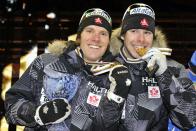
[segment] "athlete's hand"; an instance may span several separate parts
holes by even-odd
[[[40,106],[36,109],[36,113],[34,117],[36,122],[40,125],[45,125],[59,123],[63,121],[70,115],[71,109],[71,108],[67,100],[63,98],[57,98],[59,99],[55,99],[51,101],[49,101]]]
[[[122,65],[117,65],[115,66],[110,70],[109,75],[109,79],[111,83],[110,84],[110,88],[107,94],[108,99],[111,100],[112,100],[118,103],[121,103],[126,99],[129,92],[130,87],[131,83],[131,79],[129,78],[131,78],[128,70],[127,67],[126,67]]]

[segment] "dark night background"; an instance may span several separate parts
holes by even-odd
[[[196,0],[163,0],[117,0],[0,0],[0,73],[7,64],[12,63],[19,64],[19,58],[23,55],[27,53],[34,45],[38,45],[38,54],[44,53],[44,49],[51,40],[58,39],[64,39],[66,40],[69,35],[76,33],[79,21],[82,14],[84,10],[95,7],[101,8],[107,11],[111,16],[113,20],[113,29],[119,26],[124,12],[129,5],[136,2],[143,2],[150,5],[155,10],[156,18],[156,25],[162,28],[163,31],[166,35],[170,46],[173,50],[171,57],[186,66],[194,50],[196,50]],[[47,19],[46,14],[52,11],[56,13],[56,19]],[[1,99],[0,113],[1,118],[4,113],[3,105],[3,101]],[[49,24],[50,28],[49,30],[45,30],[44,27],[45,24]],[[0,74],[0,83],[2,83],[2,74]]]

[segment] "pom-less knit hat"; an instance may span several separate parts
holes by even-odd
[[[105,11],[99,8],[94,8],[90,9],[84,12],[80,20],[79,25],[78,32],[77,30],[77,35],[80,34],[85,27],[90,25],[94,25],[99,26],[104,28],[108,31],[110,36],[111,36],[112,28],[112,20],[109,14]]]
[[[154,35],[155,29],[155,14],[152,8],[148,5],[141,3],[137,3],[130,5],[125,12],[123,17],[122,20],[122,24],[121,35],[122,35],[128,31],[130,29],[145,29],[151,31]]]

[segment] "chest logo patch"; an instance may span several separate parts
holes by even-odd
[[[93,93],[91,92],[90,92],[87,99],[87,103],[94,106],[98,107],[101,99],[101,96]]]
[[[158,86],[148,86],[148,98],[160,98],[161,96],[160,95],[160,91]]]

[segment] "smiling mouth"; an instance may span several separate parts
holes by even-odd
[[[100,47],[101,46],[93,45],[89,45],[89,47],[95,49],[99,49]]]

